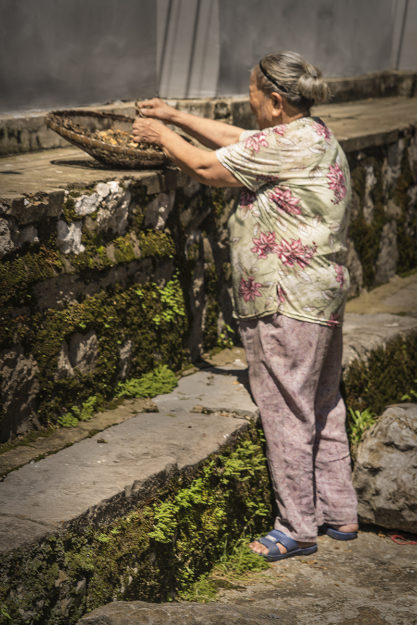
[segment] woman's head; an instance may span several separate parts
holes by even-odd
[[[288,103],[292,107],[300,112],[308,113],[310,108],[315,104],[326,101],[329,96],[329,89],[319,69],[308,63],[299,53],[284,51],[273,54],[269,54],[263,57],[260,62],[253,70],[252,75],[258,88],[267,96],[271,96],[273,92],[280,94]]]

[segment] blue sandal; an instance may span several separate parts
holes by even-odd
[[[343,532],[335,529],[327,525],[325,525],[320,528],[319,534],[325,534],[332,538],[336,540],[340,540],[345,541],[352,540],[357,538],[357,532]]]
[[[317,544],[308,547],[300,548],[297,542],[279,530],[272,530],[268,535],[256,540],[268,548],[268,554],[259,554],[252,550],[255,554],[263,556],[265,560],[272,562],[295,556],[309,555],[317,551]],[[278,543],[282,544],[287,549],[287,553],[281,553],[277,545]]]

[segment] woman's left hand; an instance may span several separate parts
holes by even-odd
[[[134,121],[132,133],[136,142],[147,142],[162,145],[162,134],[164,129],[166,128],[164,124],[158,120],[147,118],[141,118],[139,117]]]

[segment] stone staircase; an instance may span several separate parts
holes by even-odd
[[[245,524],[260,532],[266,520],[250,517],[254,502],[268,512],[267,471],[261,461],[250,475],[240,460],[248,449],[254,454],[261,449],[256,428],[257,412],[249,394],[243,350],[236,348],[205,357],[205,362],[182,377],[174,391],[147,402],[131,400],[71,430],[59,431],[50,437],[38,439],[1,454],[0,510],[0,590],[0,622],[21,625],[74,625],[87,611],[116,599],[141,599],[145,602],[167,600],[176,593],[175,576],[189,567],[172,539],[166,543],[157,538],[149,539],[156,526],[172,528],[174,504],[185,512],[190,509],[175,496],[190,497],[206,478],[214,492],[227,491],[232,499],[203,508],[208,516],[219,509],[219,519],[207,521],[214,534],[196,547],[192,536],[176,535],[178,542],[184,541],[195,557],[214,556],[211,543],[245,530]],[[354,372],[367,372],[374,353],[396,344],[399,351],[417,336],[417,274],[406,277],[393,276],[388,282],[349,301],[344,325],[344,380]],[[125,179],[128,173],[85,168],[85,156],[73,147],[7,157],[0,161],[1,197],[6,211],[30,211],[24,200],[25,195],[46,194],[52,201],[40,203],[40,210],[54,212],[53,196],[77,184],[90,185]],[[349,150],[360,151],[393,143],[417,123],[416,99],[410,98],[385,99],[324,107],[320,112]],[[274,617],[267,603],[260,608],[228,611],[223,607],[161,609],[146,602],[142,605],[115,604],[81,620],[87,624],[156,623],[273,623],[313,623],[276,611]],[[129,177],[145,186],[150,194],[181,185],[177,172],[129,172]],[[362,549],[384,549],[365,537],[360,538]],[[302,605],[306,615],[314,599],[307,594]],[[332,566],[339,556],[335,546],[327,566]],[[288,575],[304,564],[288,562]],[[359,582],[350,582],[354,592],[360,593]],[[393,623],[397,620],[356,622]],[[337,599],[344,605],[348,599],[342,595]]]

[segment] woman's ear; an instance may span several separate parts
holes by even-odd
[[[275,116],[279,117],[283,111],[284,106],[283,103],[283,96],[277,92],[272,92],[270,98],[271,96],[272,104],[272,114]]]

